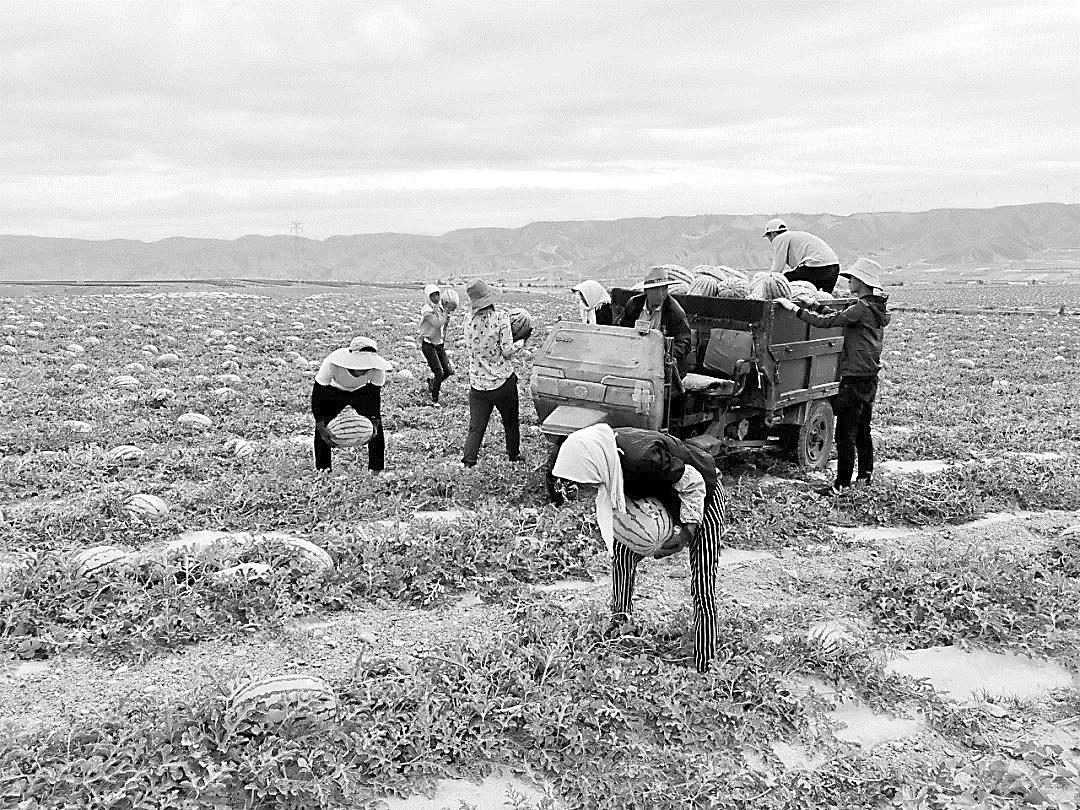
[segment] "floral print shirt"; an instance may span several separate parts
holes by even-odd
[[[500,387],[515,372],[511,359],[513,355],[513,341],[509,313],[489,306],[470,317],[465,324],[464,333],[469,360],[470,386],[476,390],[489,391]]]

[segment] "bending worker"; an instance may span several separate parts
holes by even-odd
[[[595,497],[595,512],[600,532],[612,559],[612,618],[606,636],[637,635],[640,631],[631,619],[637,565],[645,557],[615,537],[615,514],[625,512],[628,498],[657,497],[663,501],[677,524],[672,538],[652,555],[659,560],[688,547],[694,615],[694,663],[699,672],[707,671],[716,645],[717,619],[714,590],[726,511],[726,496],[712,456],[664,433],[636,428],[613,429],[603,422],[571,433],[561,445],[552,473],[557,503],[592,493]]]
[[[680,378],[686,374],[686,358],[691,346],[691,333],[685,312],[676,300],[670,297],[668,287],[675,283],[669,280],[666,269],[662,267],[652,267],[645,276],[642,293],[634,296],[628,301],[619,326],[633,328],[639,320],[649,321],[651,329],[658,330],[666,337],[673,338],[672,353]]]
[[[815,235],[802,231],[789,231],[783,219],[775,218],[767,223],[764,235],[771,243],[774,257],[771,271],[783,274],[790,281],[803,280],[808,281],[824,292],[833,293],[840,269],[838,257],[825,241]]]

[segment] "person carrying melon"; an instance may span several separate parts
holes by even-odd
[[[603,285],[594,280],[586,280],[571,288],[578,303],[580,322],[586,324],[613,325],[613,319],[610,295]]]
[[[643,285],[643,292],[630,298],[626,305],[619,326],[634,328],[639,322],[648,322],[648,328],[660,331],[664,336],[672,339],[671,356],[680,378],[686,375],[686,364],[692,341],[692,335],[685,312],[676,300],[668,294],[668,287],[675,283],[668,278],[667,270],[662,266],[654,266],[646,273]]]
[[[612,561],[612,619],[605,635],[637,634],[638,630],[631,620],[637,564],[647,556],[660,559],[689,548],[694,624],[694,663],[699,672],[707,671],[714,653],[717,633],[715,582],[728,501],[712,456],[674,437],[657,431],[626,427],[615,429],[603,423],[575,431],[562,442],[552,471],[556,503],[594,493],[596,520]],[[634,504],[647,497],[661,500],[674,521],[671,538],[636,537],[627,516],[634,511]]]
[[[877,391],[884,329],[892,321],[887,309],[887,299],[881,286],[881,266],[868,258],[860,258],[841,274],[849,279],[851,292],[858,300],[838,313],[828,309],[829,302],[795,303],[785,298],[777,299],[777,303],[796,314],[799,319],[819,328],[843,326],[844,342],[839,363],[841,378],[838,393],[832,400],[836,418],[837,474],[833,484],[819,493],[836,496],[851,487],[856,455],[858,460],[858,476],[855,483],[866,485],[871,483],[874,464],[874,455],[870,424]]]
[[[480,449],[493,409],[498,409],[504,428],[507,454],[511,462],[520,461],[520,434],[518,380],[512,360],[515,355],[523,346],[523,342],[514,342],[509,313],[496,307],[496,293],[483,279],[477,278],[468,283],[467,290],[470,299],[471,311],[464,324],[465,344],[469,359],[469,378],[470,382],[469,403],[470,421],[461,464],[464,469],[476,466]]]
[[[432,374],[427,383],[432,403],[438,407],[441,387],[444,381],[455,374],[445,348],[445,334],[450,312],[442,305],[441,292],[437,285],[431,284],[424,287],[425,304],[422,308],[420,324],[421,350],[428,364]]]
[[[775,218],[767,223],[763,237],[770,241],[774,255],[771,272],[783,274],[789,281],[804,280],[811,282],[820,290],[832,294],[840,271],[839,259],[830,246],[819,237],[804,231],[789,231],[783,219]]]
[[[351,407],[360,415],[370,420],[373,430],[368,446],[368,468],[376,474],[384,469],[384,452],[385,442],[381,420],[381,390],[391,364],[378,354],[376,340],[364,337],[355,337],[347,347],[336,349],[324,361],[315,376],[311,397],[311,408],[315,421],[314,452],[316,470],[330,470],[334,440],[328,424],[346,408]]]

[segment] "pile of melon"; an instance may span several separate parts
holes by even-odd
[[[333,558],[325,549],[306,539],[281,533],[255,535],[245,532],[198,531],[188,533],[161,546],[139,551],[113,546],[99,546],[81,550],[70,557],[70,567],[75,576],[84,579],[100,581],[121,572],[138,570],[175,568],[188,569],[195,564],[213,569],[210,577],[217,585],[245,581],[265,581],[280,562],[308,574],[329,573],[335,568]],[[242,562],[240,558],[260,549],[269,556],[270,563]]]
[[[744,273],[726,266],[698,265],[692,270],[693,278],[688,294],[708,297],[744,299],[750,296],[750,281]]]

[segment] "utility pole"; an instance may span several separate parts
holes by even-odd
[[[297,221],[292,221],[290,231],[292,235],[293,251],[295,261],[299,266],[301,255],[301,239],[303,230],[302,223]]]

